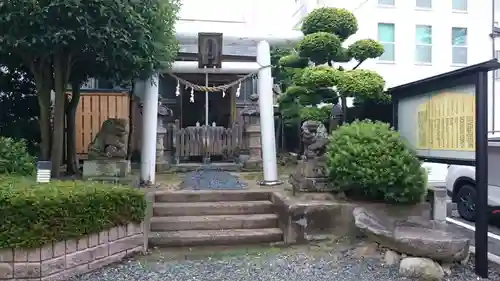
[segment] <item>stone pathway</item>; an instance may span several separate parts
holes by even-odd
[[[192,172],[186,173],[180,185],[180,189],[204,190],[223,189],[242,189],[247,188],[248,184],[244,182],[239,180],[239,178],[232,174],[226,171],[222,171],[213,169],[202,169]]]
[[[232,252],[213,250],[207,255],[195,256],[188,254],[172,259],[172,250],[166,251],[161,255],[156,254],[107,267],[83,276],[71,279],[70,281],[160,281],[164,280],[187,281],[317,281],[407,281],[410,280],[399,276],[398,265],[385,265],[380,256],[359,256],[356,250],[340,250],[329,247],[319,247],[313,251],[306,249],[267,249]],[[473,259],[466,265],[454,265],[451,275],[446,276],[442,281],[484,280],[478,279],[472,270]],[[500,280],[500,275],[492,270],[489,280]]]

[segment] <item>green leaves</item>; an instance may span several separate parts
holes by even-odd
[[[98,232],[119,225],[124,225],[132,222],[138,223],[143,219],[146,205],[143,192],[136,189],[92,182],[74,181],[55,181],[45,184],[38,184],[28,178],[0,176],[0,233],[0,249],[19,247],[24,248],[38,247],[51,242],[55,242],[78,238],[84,235]]]
[[[426,174],[415,154],[397,132],[384,123],[366,120],[364,121],[356,121],[348,125],[342,126],[331,134],[327,148],[327,167],[330,178],[338,189],[351,196],[360,197],[357,199],[380,201],[391,203],[417,203],[421,201],[426,192]]]
[[[314,10],[306,16],[302,24],[302,32],[307,35],[319,32],[323,32],[333,34],[339,37],[343,41],[357,32],[358,28],[356,17],[348,10],[340,8],[335,8],[326,7],[320,8]]]
[[[341,49],[342,42],[338,36],[330,33],[324,32],[315,32],[317,33],[308,34],[298,43],[297,48],[300,57],[304,57],[308,59],[316,64],[323,64],[328,62],[338,55]]]
[[[384,51],[383,47],[380,43],[375,40],[371,39],[363,39],[355,42],[348,47],[347,51],[350,56],[360,62],[362,62],[370,58],[376,58],[382,55]]]
[[[345,71],[341,79],[339,79],[337,84],[337,88],[340,94],[344,96],[349,97],[355,96],[363,100],[368,100],[387,99],[386,95],[384,92],[385,81],[380,75],[373,71],[360,69]]]
[[[17,141],[11,138],[5,137],[0,136],[0,174],[12,174],[25,176],[29,175],[33,175],[35,168],[34,163],[35,161],[33,157],[28,154],[27,147],[25,140]]]
[[[306,87],[311,89],[320,88],[330,88],[336,85],[342,80],[343,72],[334,68],[326,66],[316,66],[312,67],[305,68],[301,75],[294,80],[297,85]]]

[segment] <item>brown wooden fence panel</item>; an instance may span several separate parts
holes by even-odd
[[[231,158],[236,155],[241,148],[242,142],[242,130],[240,125],[236,124],[230,128],[226,128],[218,126],[195,126],[183,128],[178,127],[180,123],[177,119],[173,128],[172,126],[171,134],[167,134],[167,137],[172,137],[175,154],[176,163],[186,160],[190,157],[197,156],[223,156],[229,158]]]
[[[76,150],[80,157],[85,159],[88,151],[88,146],[98,132],[103,122],[110,118],[121,118],[129,120],[129,104],[130,98],[128,93],[124,92],[87,92],[81,94],[80,102],[76,111],[76,120],[75,124],[76,132]]]

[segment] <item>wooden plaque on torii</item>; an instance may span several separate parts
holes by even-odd
[[[221,68],[222,60],[223,38],[223,33],[198,33],[198,68],[211,68],[215,67],[217,68]]]

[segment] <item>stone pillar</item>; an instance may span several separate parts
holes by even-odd
[[[260,41],[257,46],[257,62],[263,67],[258,72],[258,84],[259,104],[261,131],[262,152],[264,180],[259,184],[270,186],[282,184],[278,177],[277,164],[277,158],[274,119],[273,92],[273,82],[270,64],[271,66],[270,46],[267,41]]]
[[[147,80],[146,80],[144,85],[142,131],[141,148],[141,158],[140,181],[140,185],[151,185],[155,184],[156,156],[157,133],[158,113],[159,83],[159,78],[158,74],[154,74]]]
[[[169,169],[171,164],[171,158],[170,160],[171,155],[169,155],[170,151],[169,150],[167,155],[164,143],[167,133],[166,122],[170,120],[173,116],[172,110],[160,103],[158,105],[157,131],[156,148],[156,172],[163,172]]]
[[[244,132],[245,140],[247,144],[248,152],[248,158],[243,161],[244,168],[248,170],[258,170],[262,169],[262,155],[261,132],[260,115],[258,107],[255,105],[250,105],[242,110],[241,114],[245,121]],[[258,102],[258,95],[254,94],[250,96],[250,101],[254,102]]]

